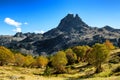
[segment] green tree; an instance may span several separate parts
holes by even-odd
[[[102,71],[101,64],[107,59],[109,52],[108,48],[103,44],[98,44],[98,43],[94,45],[92,50],[91,53],[88,54],[89,58],[90,59],[88,59],[90,63],[94,65],[96,69],[96,73],[98,73]]]
[[[57,52],[52,58],[52,65],[56,71],[57,73],[61,73],[65,72],[65,65],[67,64],[67,60],[65,52],[61,51]]]
[[[50,76],[51,74],[51,70],[49,66],[46,66],[46,70],[45,68],[44,73],[43,75],[46,76]]]
[[[0,66],[4,65],[5,64],[14,63],[15,60],[14,55],[10,50],[2,46],[0,46]]]
[[[70,65],[74,63],[75,63],[76,59],[77,61],[77,57],[76,54],[71,50],[73,49],[68,49],[65,51],[68,62],[69,65],[70,63]]]

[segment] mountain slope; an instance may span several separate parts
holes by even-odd
[[[9,48],[18,50],[24,53],[30,53],[35,55],[36,54],[51,54],[59,50],[66,49],[66,48],[78,45],[90,45],[90,46],[98,42],[101,43],[102,43],[107,39],[108,39],[114,43],[114,45],[119,46],[120,44],[120,29],[115,29],[109,26],[104,26],[103,28],[91,27],[89,26],[84,22],[82,20],[76,13],[75,17],[73,14],[69,14],[66,16],[61,20],[59,26],[43,34],[27,33],[17,33],[16,35],[12,36],[0,36],[0,45],[1,45],[5,46]]]

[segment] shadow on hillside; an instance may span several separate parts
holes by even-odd
[[[70,78],[66,80],[79,80],[88,78],[92,78],[92,76],[96,73],[88,73],[82,76],[77,77],[79,78],[72,77],[68,77]]]

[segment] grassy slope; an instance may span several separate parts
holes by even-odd
[[[39,74],[42,74],[44,70],[44,69],[29,68],[25,68],[10,66],[1,66],[0,69],[0,80],[120,80],[120,76],[114,76],[117,75],[115,74],[120,75],[120,72],[115,73],[110,77],[109,77],[111,73],[111,70],[118,66],[120,66],[120,63],[114,64],[110,64],[110,65],[107,63],[105,63],[101,66],[105,69],[102,70],[104,71],[98,74],[94,74],[93,77],[93,78],[80,79],[82,78],[80,77],[85,77],[95,72],[93,71],[95,70],[94,67],[90,66],[85,66],[84,67],[85,63],[79,63],[81,64],[77,64],[73,65],[74,69],[70,69],[70,73],[68,74],[60,74],[56,76],[58,77],[54,77],[57,75],[53,75],[49,77],[44,77]],[[120,48],[119,50],[116,50],[112,51],[112,53],[110,55],[116,54],[116,52],[120,52]]]
[[[27,68],[23,68],[10,66],[4,66],[0,67],[0,80],[59,80],[57,79],[62,80],[66,79],[65,78],[53,77],[45,77],[38,75],[41,74],[43,71],[43,69],[37,69],[33,68],[31,69]]]
[[[2,66],[4,67],[0,67],[0,80],[64,80],[68,79],[69,80],[69,78],[64,78],[65,77],[69,77],[73,76],[74,77],[79,75],[81,74],[68,75],[67,73],[65,76],[65,73],[63,78],[63,76],[63,74],[61,78],[59,74],[59,77],[44,77],[39,75],[35,75],[35,74],[39,74],[43,72],[43,70],[42,69],[38,69],[32,68],[33,69],[24,68],[9,66]],[[117,76],[113,76],[113,77],[102,78],[98,77],[96,78],[82,79],[83,80],[120,80],[120,79],[119,75],[117,78]],[[70,80],[74,80],[76,79],[72,79]]]

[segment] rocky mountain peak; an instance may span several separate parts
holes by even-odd
[[[68,14],[67,16],[63,18],[57,28],[58,29],[61,31],[68,32],[70,31],[71,33],[71,30],[75,30],[73,29],[78,30],[79,29],[88,27],[88,25],[84,22],[82,20],[78,15],[77,13],[75,16],[72,14]]]
[[[74,20],[82,21],[78,14],[76,14],[74,18],[76,19]]]
[[[43,35],[48,37],[51,38],[52,36],[52,38],[62,34],[72,34],[77,33],[77,34],[81,33],[85,33],[83,32],[90,29],[90,28],[86,23],[82,21],[82,20],[77,13],[76,15],[73,14],[67,14],[60,22],[58,26],[58,27],[55,28],[43,34]]]
[[[103,27],[105,29],[109,31],[113,30],[115,29],[110,26],[107,25]]]
[[[69,14],[63,18],[58,26],[58,27],[55,28],[43,34],[27,33],[17,33],[13,36],[0,36],[0,45],[5,46],[11,49],[17,50],[23,53],[31,53],[35,55],[36,54],[40,54],[44,53],[49,54],[54,53],[60,50],[64,50],[71,47],[81,45],[87,45],[91,46],[96,43],[101,43],[105,42],[106,39],[111,41],[115,45],[120,47],[120,29],[115,29],[109,26],[105,26],[101,28],[93,27],[88,26],[85,22],[83,22],[81,18],[80,18],[78,14],[74,15],[73,14]]]
[[[16,37],[25,37],[23,33],[22,32],[18,32],[13,36]]]

